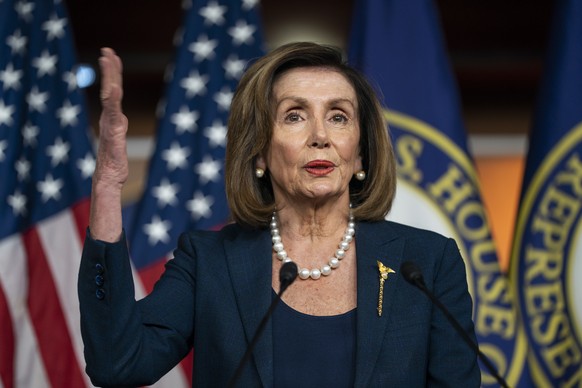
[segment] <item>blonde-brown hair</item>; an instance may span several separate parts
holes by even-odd
[[[225,168],[227,197],[234,221],[245,226],[254,227],[264,227],[268,225],[275,205],[272,187],[268,172],[261,178],[255,177],[255,164],[258,156],[265,153],[270,143],[273,125],[273,108],[272,87],[276,78],[287,70],[300,67],[324,67],[336,70],[348,80],[354,89],[358,102],[358,117],[360,128],[360,151],[363,167],[367,175],[365,181],[351,180],[349,188],[354,217],[362,221],[378,221],[383,219],[391,208],[396,186],[395,162],[393,149],[382,114],[382,108],[374,91],[363,75],[345,63],[339,49],[314,43],[301,42],[283,45],[256,61],[243,75],[232,100],[228,125]]]

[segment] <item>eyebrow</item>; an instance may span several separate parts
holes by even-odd
[[[309,105],[309,100],[303,97],[295,96],[287,96],[276,102],[276,106],[279,107],[284,101],[290,100],[301,105]],[[348,103],[355,111],[356,106],[351,99],[347,98],[338,98],[327,101],[327,105],[336,105],[342,103]]]

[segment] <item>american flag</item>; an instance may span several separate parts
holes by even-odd
[[[227,222],[229,215],[225,194],[223,166],[225,151],[226,122],[234,90],[248,62],[262,55],[262,38],[256,0],[203,0],[194,2],[187,12],[182,35],[179,40],[175,63],[171,72],[165,99],[160,105],[160,119],[156,141],[156,147],[150,163],[145,190],[135,209],[135,215],[127,226],[132,259],[139,273],[152,266],[162,265],[175,246],[179,235],[186,230],[216,228]]]
[[[132,261],[147,291],[151,290],[176,245],[179,235],[186,230],[218,228],[229,220],[229,211],[225,197],[224,164],[226,127],[230,104],[236,85],[248,63],[262,55],[262,35],[258,10],[258,0],[200,0],[187,5],[184,26],[178,37],[175,63],[168,75],[169,79],[165,99],[160,105],[160,117],[155,150],[150,162],[146,186],[142,197],[133,210],[133,216],[125,219],[127,233]],[[192,360],[190,355],[183,363],[184,372],[191,378]]]
[[[0,0],[0,387],[83,387],[91,384],[84,372],[83,346],[80,335],[79,312],[76,287],[82,240],[88,220],[88,205],[92,175],[95,163],[88,131],[89,127],[82,94],[76,85],[76,65],[69,25],[64,7],[59,0]]]

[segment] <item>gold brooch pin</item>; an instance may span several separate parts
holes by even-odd
[[[378,316],[381,316],[382,314],[383,298],[384,284],[387,279],[389,274],[391,273],[395,273],[395,271],[389,267],[384,265],[384,264],[379,261],[377,261],[377,263],[379,271],[379,276],[380,286],[379,291],[378,312]]]

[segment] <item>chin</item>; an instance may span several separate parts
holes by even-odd
[[[319,188],[318,189],[310,190],[305,196],[310,199],[317,200],[333,200],[341,197],[342,194],[349,195],[347,190],[342,191],[338,190],[332,190],[328,188],[325,189]]]

